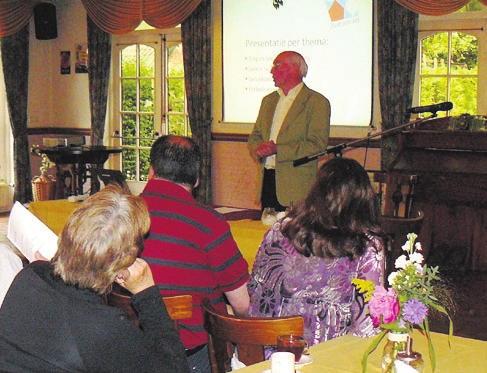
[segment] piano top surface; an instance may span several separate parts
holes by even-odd
[[[416,128],[404,131],[400,135],[400,141],[398,150],[387,171],[392,172],[438,173],[465,174],[478,174],[487,175],[487,131],[453,130],[448,130],[449,117],[430,119]]]

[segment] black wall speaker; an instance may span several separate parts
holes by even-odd
[[[34,8],[34,15],[35,27],[36,39],[41,40],[48,40],[57,38],[58,34],[57,33],[56,8],[54,4],[48,3],[38,3]]]

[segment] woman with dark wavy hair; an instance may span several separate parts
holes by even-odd
[[[250,316],[274,317],[289,315],[303,315],[305,322],[305,336],[310,345],[351,333],[364,337],[377,334],[360,294],[356,293],[351,281],[356,277],[371,280],[378,284],[383,284],[385,256],[379,223],[380,210],[377,198],[372,188],[368,174],[356,160],[335,157],[322,165],[306,201],[291,210],[285,218],[277,222],[266,234],[257,254],[248,288],[251,298]]]

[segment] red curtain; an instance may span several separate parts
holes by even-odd
[[[405,8],[414,12],[425,15],[438,16],[448,14],[457,11],[468,4],[471,0],[440,0],[442,1],[434,0],[395,0]],[[487,5],[487,0],[480,0],[481,4]]]
[[[110,34],[123,34],[131,32],[143,21],[156,28],[172,28],[183,22],[196,8],[202,0],[81,0],[89,16],[100,29]],[[0,37],[14,34],[28,24],[33,14],[33,8],[40,0],[0,0]]]
[[[124,34],[132,31],[143,21],[156,28],[171,28],[176,26],[181,23],[194,11],[202,0],[95,0],[81,0],[88,14],[95,24],[104,31],[111,34]]]
[[[17,0],[2,0],[0,3],[0,37],[15,34],[28,24],[33,13],[33,9],[38,0],[25,0],[21,1]]]

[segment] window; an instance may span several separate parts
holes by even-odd
[[[477,114],[478,49],[478,41],[476,37],[467,33],[457,32],[440,32],[421,40],[420,95],[420,105],[427,105],[447,101],[454,101],[454,106],[449,115],[459,115],[463,113]],[[443,111],[442,115],[447,115]]]
[[[119,166],[128,182],[142,183],[147,181],[149,169],[149,152],[154,141],[159,135],[172,134],[190,136],[185,96],[184,75],[180,29],[176,28],[163,34],[155,30],[147,31],[137,31],[132,34],[123,36],[114,36],[113,47],[113,67],[113,85],[111,129],[113,134],[112,145],[120,146],[123,150]]]
[[[448,112],[438,112],[439,116],[450,115],[455,116],[465,113],[473,115],[487,115],[487,83],[484,78],[487,65],[487,34],[484,30],[487,16],[487,8],[477,1],[471,1],[468,6],[455,13],[442,16],[419,16],[419,50],[417,64],[416,85],[413,106],[419,105],[424,106],[449,101],[453,102],[453,109]]]

